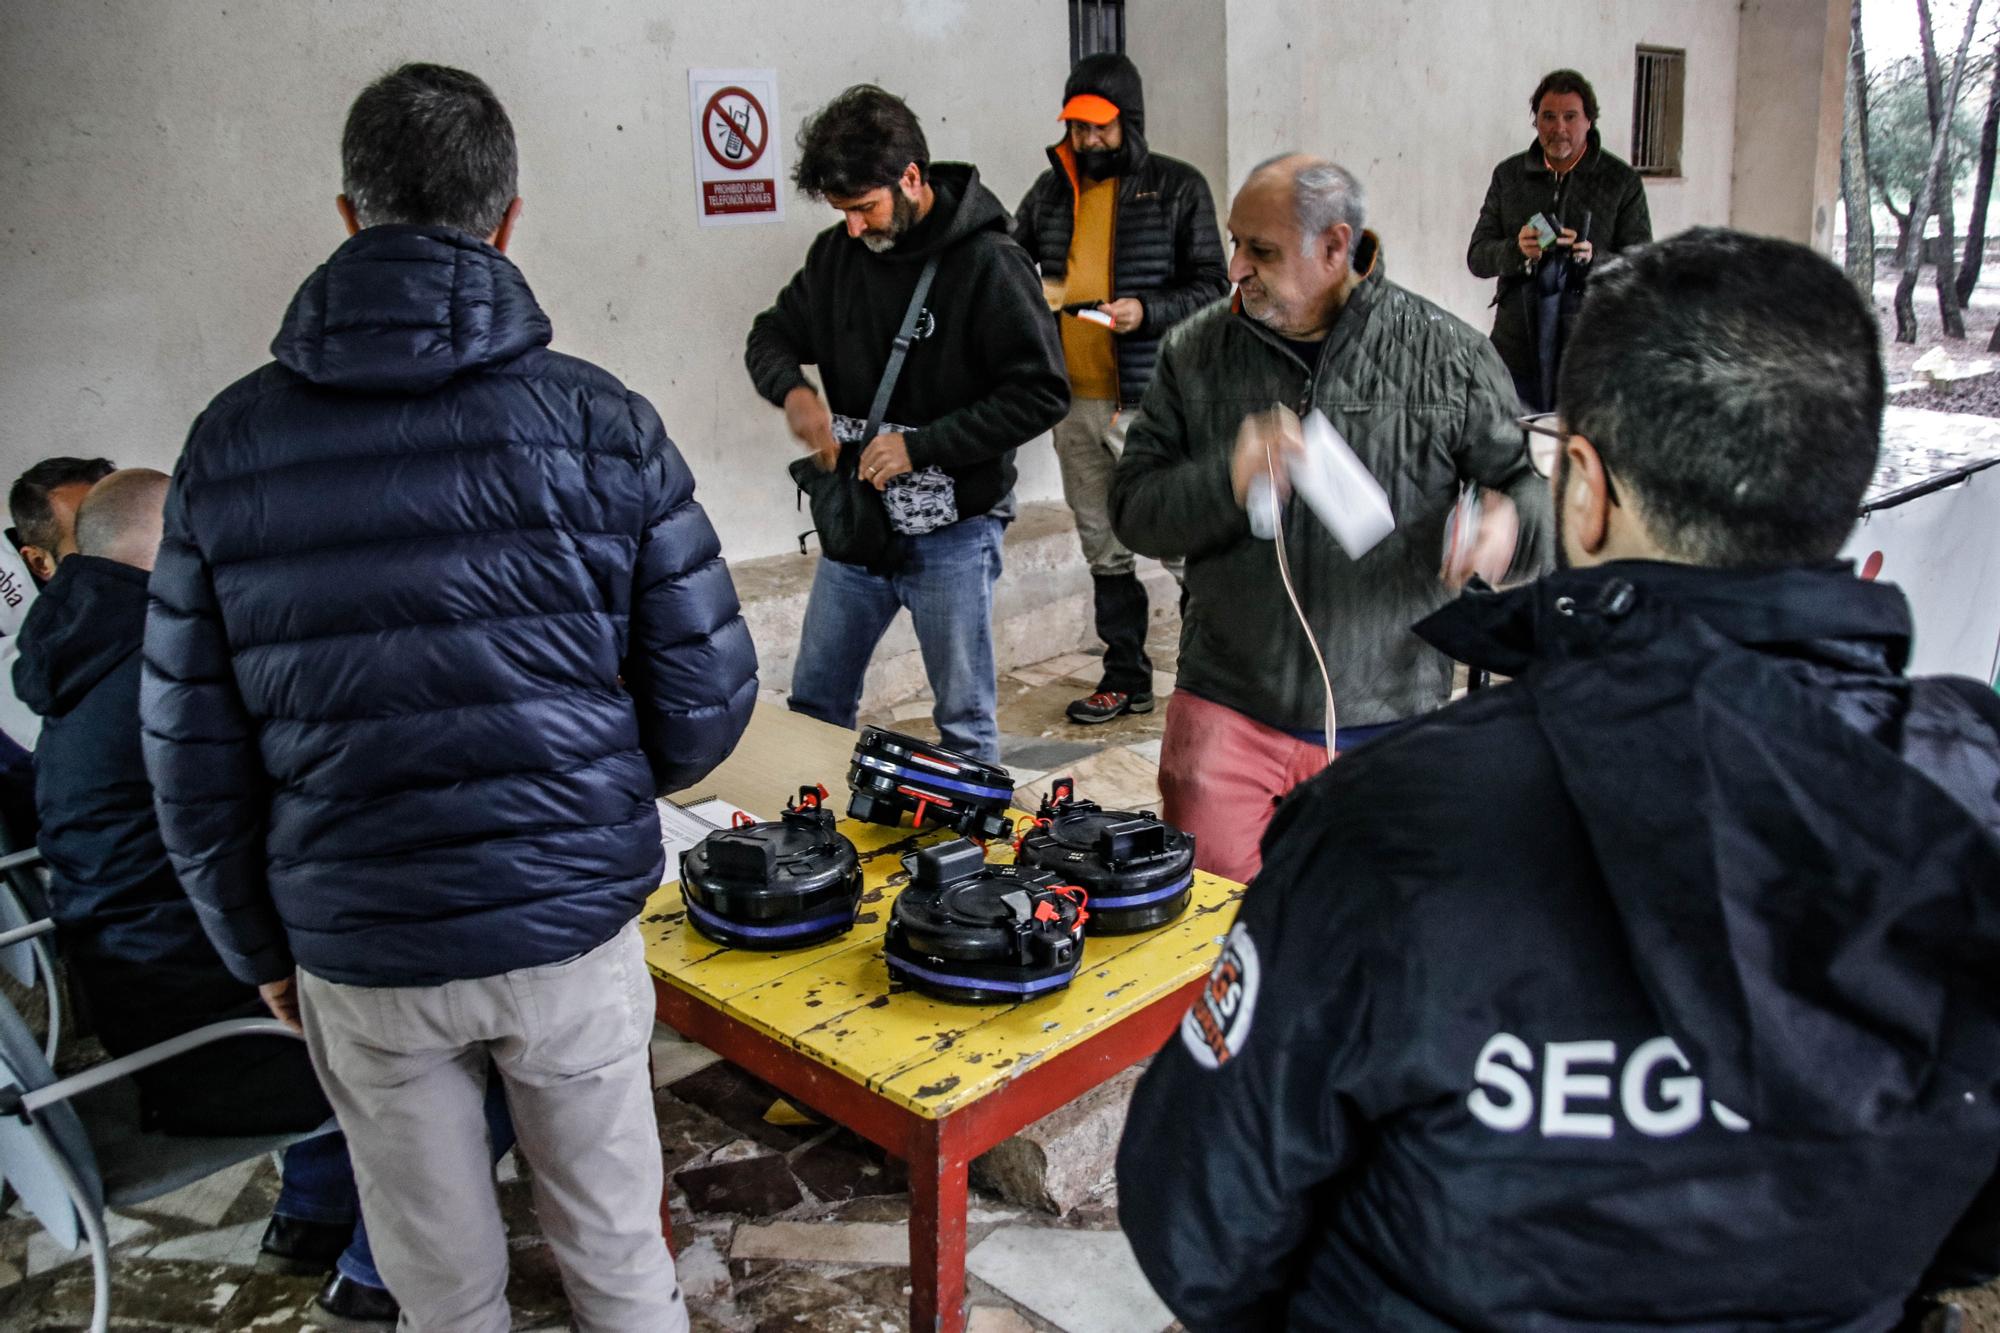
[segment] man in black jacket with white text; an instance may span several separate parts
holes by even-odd
[[[1837,269],[1798,245],[1709,229],[1641,249],[1596,274],[1563,374],[1564,436],[1554,491],[1563,569],[1519,590],[1470,592],[1418,627],[1439,648],[1512,679],[1359,748],[1287,801],[1208,985],[1138,1087],[1119,1160],[1121,1219],[1145,1272],[1189,1329],[1754,1329],[1882,1333],[1916,1291],[1992,1277],[2000,1209],[2000,704],[1982,682],[1904,676],[1911,626],[1904,596],[1835,562],[1874,467],[1884,399],[1875,321]]]
[[[933,718],[947,747],[998,763],[997,678],[991,631],[991,587],[1001,571],[1001,530],[1013,514],[1014,450],[1060,421],[1069,400],[1057,342],[1029,258],[1007,234],[1007,213],[969,164],[931,162],[919,120],[903,101],[870,84],[843,93],[805,123],[795,177],[801,192],[828,201],[845,219],[816,237],[803,266],[749,331],[745,360],[758,393],[785,411],[787,427],[875,536],[858,543],[850,530],[836,533],[818,497],[813,508],[823,547],[801,634],[790,699],[792,709],[846,728],[855,723],[867,663],[899,608],[909,608],[935,701]],[[872,439],[864,439],[873,401],[921,278],[929,270],[934,274],[912,330],[906,361]],[[823,389],[813,388],[802,365],[817,365]]]

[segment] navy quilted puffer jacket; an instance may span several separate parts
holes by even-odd
[[[546,350],[552,330],[516,266],[487,244],[450,229],[381,225],[354,236],[301,287],[272,346],[277,360],[224,391],[197,420],[175,474],[151,595],[142,696],[146,756],[167,851],[226,963],[244,982],[269,983],[299,967],[337,983],[422,986],[563,960],[611,938],[662,880],[655,793],[697,781],[728,754],[746,724],[756,692],[754,653],[714,530],[693,496],[693,479],[650,404],[601,368]]]

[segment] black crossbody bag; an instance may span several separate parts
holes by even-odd
[[[899,546],[879,491],[858,476],[859,457],[879,431],[912,342],[925,300],[941,259],[935,254],[927,260],[918,279],[875,396],[860,445],[841,448],[834,470],[822,471],[810,456],[793,461],[788,469],[812,515],[815,528],[800,537],[801,551],[805,549],[805,537],[817,533],[822,553],[833,560],[865,567],[879,576],[893,572],[900,560]]]

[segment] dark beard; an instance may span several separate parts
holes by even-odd
[[[1119,174],[1123,149],[1093,149],[1075,153],[1078,169],[1081,174],[1093,180],[1109,179]]]

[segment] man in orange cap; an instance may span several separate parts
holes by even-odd
[[[1167,330],[1228,291],[1228,280],[1209,187],[1193,166],[1151,152],[1145,140],[1142,81],[1127,57],[1108,53],[1088,57],[1075,67],[1065,87],[1064,138],[1047,150],[1051,165],[1028,191],[1015,215],[1015,237],[1039,263],[1050,307],[1058,312],[1072,398],[1069,413],[1054,431],[1064,488],[1093,577],[1096,629],[1105,646],[1103,671],[1097,689],[1066,709],[1071,721],[1092,724],[1153,710],[1152,665],[1145,651],[1149,608],[1132,553],[1113,535],[1108,502],[1111,479]]]

